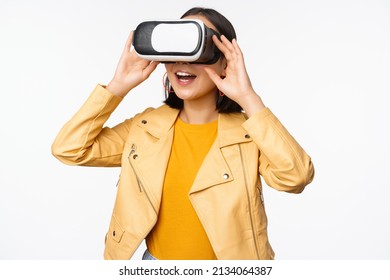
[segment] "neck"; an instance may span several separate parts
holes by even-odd
[[[197,102],[191,101],[184,101],[184,105],[179,115],[180,119],[185,122],[191,124],[203,124],[208,123],[214,121],[218,119],[218,112],[215,107],[215,102],[211,104],[212,103],[210,103],[205,106],[205,104],[198,104]]]

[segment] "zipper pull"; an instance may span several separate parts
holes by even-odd
[[[134,144],[132,144],[130,154],[133,154],[136,150],[136,145]]]
[[[142,186],[141,182],[138,177],[134,169],[134,167],[131,161],[131,156],[133,156],[133,159],[137,159],[138,155],[134,153],[136,152],[136,150],[136,146],[137,145],[133,144],[132,143],[131,150],[128,156],[128,160],[130,164],[130,166],[131,166],[136,177],[140,193],[141,191],[142,193]]]
[[[136,151],[136,145],[134,144],[132,144],[130,152],[128,158],[130,162],[130,158]]]

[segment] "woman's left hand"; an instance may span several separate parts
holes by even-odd
[[[227,65],[225,70],[226,76],[222,78],[213,70],[207,67],[204,69],[216,85],[218,89],[231,99],[240,105],[247,113],[255,111],[259,111],[265,107],[261,99],[256,93],[253,88],[249,77],[247,73],[242,52],[235,39],[233,39],[231,43],[223,34],[221,37],[221,42],[214,34],[213,39],[215,44],[224,55],[226,59]]]

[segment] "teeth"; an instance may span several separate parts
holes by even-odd
[[[179,76],[187,77],[194,76],[194,75],[184,72],[177,72],[176,75]]]

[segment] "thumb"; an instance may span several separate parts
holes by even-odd
[[[152,61],[144,70],[144,77],[145,79],[149,77],[150,75],[156,68],[159,64],[160,63],[156,61]]]
[[[221,81],[222,83],[222,78],[212,69],[207,67],[205,68],[204,69],[210,78],[219,89],[220,86]]]

